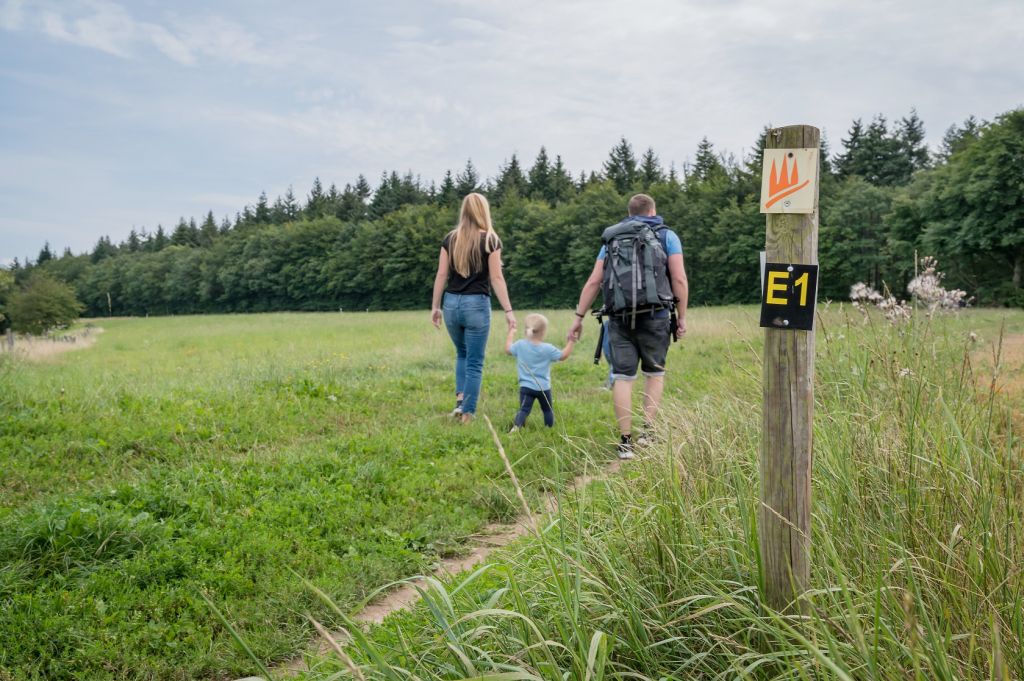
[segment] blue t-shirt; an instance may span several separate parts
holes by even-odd
[[[518,377],[520,386],[540,391],[551,390],[550,368],[552,363],[560,360],[562,350],[549,343],[534,343],[525,339],[520,339],[513,343],[510,348],[511,353],[517,360]]]
[[[665,236],[665,243],[667,256],[683,253],[680,237],[673,231],[667,228]],[[645,222],[655,229],[663,225],[663,219],[659,216],[633,216],[633,219]],[[604,260],[606,256],[606,247],[602,244],[596,260]]]

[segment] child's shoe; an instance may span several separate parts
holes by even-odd
[[[512,425],[508,432],[511,433],[509,434],[518,432],[521,430],[520,426],[516,425]]]
[[[617,446],[618,458],[621,460],[629,460],[634,458],[634,444],[630,434],[623,434],[621,437],[620,442]]]

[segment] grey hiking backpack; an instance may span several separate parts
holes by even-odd
[[[602,235],[602,241],[606,249],[602,285],[604,301],[604,313],[615,315],[629,314],[635,316],[638,311],[648,311],[672,307],[674,300],[667,264],[667,227],[661,226],[656,229],[642,221],[629,218],[606,229]]]

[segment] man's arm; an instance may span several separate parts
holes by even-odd
[[[677,332],[680,337],[686,333],[686,325],[685,320],[688,302],[688,282],[685,270],[683,254],[673,254],[668,257],[668,267],[673,294],[677,301]]]
[[[603,275],[604,260],[597,260],[591,273],[583,287],[579,300],[575,308],[575,319],[569,331],[568,338],[572,340],[579,340],[581,336],[583,319],[589,310],[600,291]]]

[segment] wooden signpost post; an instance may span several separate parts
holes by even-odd
[[[766,248],[762,303],[761,326],[766,327],[763,376],[763,431],[760,473],[761,491],[759,534],[766,601],[780,611],[795,606],[802,611],[801,594],[808,589],[810,578],[811,489],[814,359],[815,347],[813,326],[817,276],[819,143],[820,131],[813,126],[797,125],[769,130],[766,141],[761,202],[761,212],[766,214]]]

